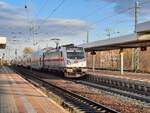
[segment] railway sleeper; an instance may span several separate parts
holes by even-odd
[[[98,84],[103,85],[109,86],[115,88],[117,88],[123,90],[129,91],[140,94],[146,95],[150,95],[150,94],[149,91],[150,93],[150,88],[146,86],[142,87],[141,88],[141,84],[135,83],[133,81],[133,83],[130,81],[118,81],[120,80],[116,81],[115,79],[110,79],[97,77],[99,78],[99,80]],[[96,81],[92,81],[90,82],[97,83],[97,81]]]
[[[138,85],[134,83],[130,83],[132,82],[128,83],[127,81],[118,81],[104,78],[100,78],[98,79],[94,78],[95,81],[91,81],[94,83],[97,83],[102,85],[106,85],[112,87],[124,90],[133,92],[138,93],[145,94],[143,95],[148,95],[150,91],[150,89],[145,86]],[[90,78],[92,78],[91,76]]]
[[[147,87],[147,92],[150,93],[150,87]]]

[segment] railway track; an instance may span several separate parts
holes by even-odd
[[[132,80],[125,80],[113,78],[101,77],[97,77],[89,76],[84,79],[77,81],[75,82],[91,86],[97,88],[105,90],[111,92],[117,93],[121,95],[127,96],[138,100],[144,101],[150,103],[150,84],[146,83],[137,82]]]
[[[99,89],[100,89],[113,93],[125,96],[131,98],[142,101],[149,103],[150,103],[150,96],[143,95],[131,92],[122,90],[115,88],[110,87],[105,85],[102,85],[94,83],[88,82],[83,80],[79,80],[74,82],[82,84],[89,86]]]
[[[93,101],[88,99],[88,98],[82,96],[78,94],[65,89],[57,86],[38,77],[39,76],[34,76],[33,73],[29,73],[28,71],[24,71],[20,68],[15,68],[15,71],[20,74],[24,76],[26,79],[35,81],[39,83],[40,85],[40,87],[45,87],[48,91],[52,91],[53,93],[57,95],[62,99],[63,99],[65,103],[67,102],[70,106],[75,107],[81,111],[81,112],[88,113],[120,113],[116,111],[99,103]]]
[[[77,83],[89,86],[95,88],[106,91],[117,94],[127,97],[131,98],[145,102],[150,103],[150,93],[149,95],[150,91],[149,86],[147,83],[146,85],[142,83],[136,82],[125,80],[116,79],[112,78],[108,79],[107,77],[97,77],[89,76],[83,79],[76,80],[72,79],[68,79],[66,80],[70,80],[76,83]],[[145,87],[148,89],[143,90],[142,91],[143,87]],[[67,79],[61,76],[58,76],[62,78],[63,79]],[[133,84],[136,86],[136,87],[133,86]],[[137,89],[134,89],[135,87]],[[138,89],[139,87],[139,91]]]
[[[150,83],[143,82],[126,79],[114,78],[113,78],[101,76],[100,78],[100,76],[96,76],[88,75],[88,77],[85,77],[87,78],[83,80],[85,81],[101,85],[108,86],[113,88],[117,88],[118,89],[127,91],[143,95],[148,96],[150,96]]]

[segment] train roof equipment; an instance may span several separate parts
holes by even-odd
[[[65,44],[67,45],[62,45],[62,47],[75,47],[75,45],[73,44]]]

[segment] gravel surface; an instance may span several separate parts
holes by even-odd
[[[139,101],[125,97],[111,93],[110,93],[87,86],[79,84],[76,84],[76,83],[64,80],[47,80],[54,84],[71,91],[79,93],[79,94],[87,97],[97,102],[105,105],[117,110],[118,111],[120,111],[122,113],[150,113],[150,105],[149,105],[145,103],[141,103],[143,102]]]
[[[146,73],[138,73],[128,72],[124,72],[124,75],[120,75],[120,72],[118,71],[102,70],[95,70],[94,72],[91,70],[90,69],[87,73],[94,76],[104,76],[116,78],[120,78],[124,79],[124,78],[138,81],[148,82],[149,84],[150,80],[150,74]]]
[[[150,104],[144,103],[140,101],[129,98],[115,94],[101,90],[84,85],[75,83],[68,80],[63,80],[63,79],[48,75],[49,74],[45,74],[37,73],[41,75],[39,76],[42,77],[47,81],[59,86],[66,89],[71,91],[76,92],[81,95],[85,96],[99,103],[103,104],[116,110],[122,113],[150,113]]]

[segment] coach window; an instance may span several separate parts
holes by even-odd
[[[41,56],[40,58],[40,66],[41,64]]]
[[[63,57],[62,51],[61,53],[61,57]]]

